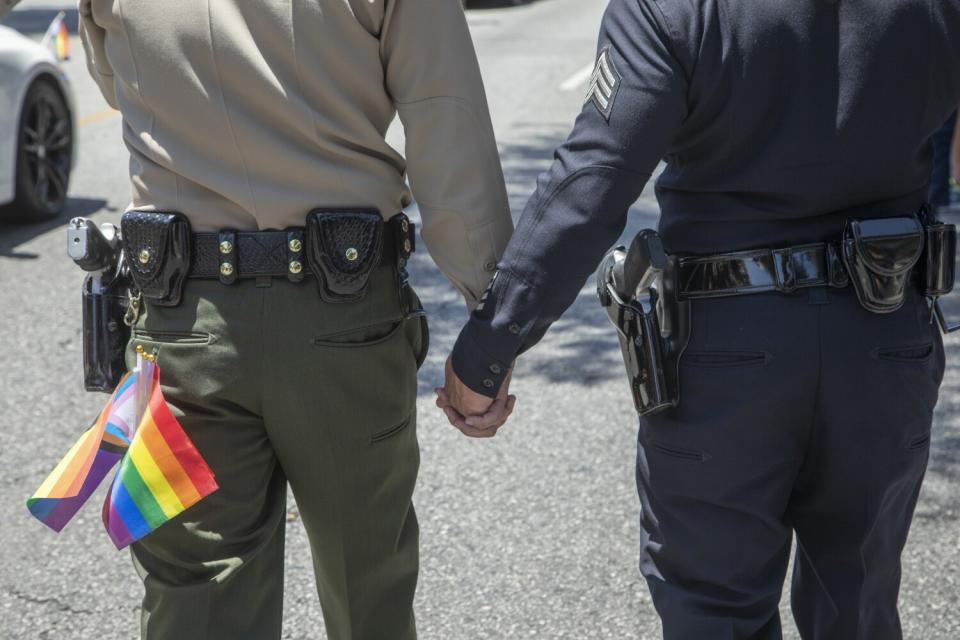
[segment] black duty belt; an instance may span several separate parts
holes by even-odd
[[[224,285],[232,284],[241,278],[284,277],[292,282],[301,282],[308,273],[316,279],[322,299],[329,302],[349,302],[361,299],[365,294],[372,271],[381,266],[390,266],[396,269],[398,285],[401,289],[407,285],[406,264],[415,247],[415,227],[402,212],[385,222],[378,211],[365,209],[315,209],[306,216],[306,226],[255,232],[224,230],[213,233],[192,233],[188,219],[181,213],[134,211],[125,213],[120,221],[123,249],[138,296],[158,306],[176,306],[180,304],[185,278],[217,279]]]
[[[704,257],[681,257],[677,259],[678,290],[680,299],[695,299],[768,292],[778,292],[789,293],[802,288],[825,286],[840,288],[848,286],[849,278],[837,245],[820,243],[781,249],[765,249],[735,252]]]
[[[298,280],[313,274],[307,263],[308,241],[304,227],[294,227],[283,230],[202,232],[193,234],[191,245],[191,265],[188,278],[223,279],[226,275],[238,278],[273,277],[286,277],[292,280]],[[413,224],[404,217],[387,220],[379,265],[396,265],[400,257],[407,259],[414,250],[415,233]],[[351,252],[351,247],[346,247],[344,258],[348,261],[356,258]]]

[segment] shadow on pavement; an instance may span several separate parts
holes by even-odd
[[[63,213],[51,219],[37,223],[23,224],[0,224],[0,258],[8,258],[26,260],[37,259],[39,255],[32,253],[15,251],[17,247],[54,228],[65,225],[71,218],[81,216],[89,216],[104,208],[107,203],[104,199],[69,198]],[[66,246],[64,238],[64,252]]]
[[[62,9],[57,8],[41,9],[21,9],[13,11],[0,21],[3,25],[14,29],[27,36],[39,36],[43,35],[53,20]],[[64,9],[66,16],[66,23],[71,34],[78,34],[79,17],[77,9]]]

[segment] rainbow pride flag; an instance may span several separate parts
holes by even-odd
[[[69,34],[69,29],[66,23],[66,13],[61,10],[48,27],[41,41],[42,46],[50,48],[52,52],[58,61],[67,61],[70,57]]]
[[[103,521],[111,538],[119,549],[143,537],[217,489],[213,474],[170,410],[160,391],[159,380],[159,367],[149,362],[152,372],[152,385],[139,425],[103,507]]]
[[[61,531],[95,490],[128,448],[131,418],[135,403],[135,377],[129,372],[122,380],[92,427],[85,432],[30,499],[27,504],[32,514],[57,532]]]
[[[123,378],[93,426],[86,431],[27,502],[30,513],[59,533],[87,500],[118,461],[121,467],[113,480],[102,511],[103,522],[112,541],[119,550],[144,537],[218,488],[212,472],[169,409],[160,389],[158,364],[146,359],[139,359],[138,367]]]

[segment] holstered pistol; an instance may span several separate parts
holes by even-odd
[[[678,363],[689,336],[688,303],[680,303],[672,290],[671,260],[665,254],[658,234],[651,230],[643,230],[635,237],[629,249],[617,247],[606,255],[597,273],[598,296],[617,332],[636,409],[641,416],[649,415],[678,405],[680,397]]]
[[[123,321],[129,302],[130,279],[120,246],[119,232],[113,224],[105,224],[99,227],[85,218],[73,218],[68,225],[68,254],[87,274],[83,282],[82,297],[82,326],[84,385],[86,390],[112,393],[126,371],[125,351],[130,335],[130,327]]]

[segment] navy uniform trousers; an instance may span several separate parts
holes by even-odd
[[[641,567],[662,620],[665,640],[770,640],[782,638],[778,607],[795,531],[797,550],[791,593],[794,617],[804,640],[889,640],[903,637],[897,610],[901,556],[928,460],[932,416],[945,367],[942,341],[924,298],[912,292],[903,308],[890,315],[873,315],[859,306],[853,291],[818,288],[791,295],[771,294],[693,301],[691,342],[681,361],[681,402],[679,408],[641,420],[636,474],[641,498]]]

